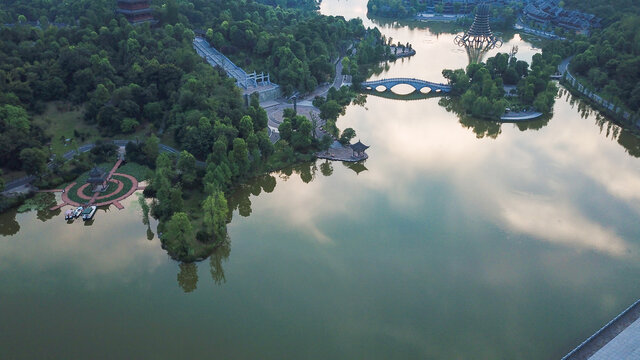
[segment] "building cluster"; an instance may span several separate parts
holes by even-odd
[[[571,30],[584,32],[592,28],[600,26],[600,19],[594,15],[574,10],[567,10],[560,7],[559,4],[560,0],[533,0],[527,4],[523,10],[523,14],[525,18],[540,24],[556,26]]]
[[[435,6],[442,6],[442,13],[447,14],[469,14],[473,12],[477,5],[484,3],[494,6],[507,6],[514,0],[418,0],[418,3],[426,5],[427,9],[427,12],[435,12]]]

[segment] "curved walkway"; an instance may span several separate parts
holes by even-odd
[[[504,115],[499,118],[503,121],[510,122],[515,122],[532,120],[540,117],[544,114],[540,112],[535,112],[529,111],[527,112],[517,112],[509,113]]]
[[[105,206],[113,204],[120,209],[125,208],[118,202],[125,199],[132,195],[135,191],[144,189],[144,187],[139,186],[138,181],[131,175],[119,173],[113,173],[113,175],[124,177],[128,179],[132,182],[131,188],[124,194],[114,199],[102,202],[94,203],[95,200],[106,199],[118,193],[123,190],[124,185],[121,181],[114,179],[108,180],[118,184],[117,189],[108,194],[104,194],[99,196],[94,199],[89,197],[82,192],[89,184],[82,185],[81,187],[76,190],[76,195],[82,199],[89,200],[87,204],[81,204],[69,198],[69,193],[77,183],[75,182],[68,185],[63,191],[61,197],[63,202],[52,209],[52,210],[61,208],[67,205],[77,207],[86,205]]]
[[[115,179],[111,179],[108,181],[117,184],[117,189],[108,194],[96,197],[95,200],[98,200],[106,198],[112,195],[112,194],[116,194],[120,192],[124,188],[124,184],[120,181]],[[84,192],[85,189],[91,185],[87,183],[87,184],[83,185],[79,188],[78,189],[76,193],[78,197],[87,200],[92,200],[93,198],[86,195]]]
[[[51,210],[56,210],[68,205],[76,207],[85,205],[104,206],[113,205],[120,209],[125,207],[119,202],[125,199],[132,195],[135,191],[144,189],[144,187],[139,186],[137,179],[131,175],[115,172],[121,164],[123,160],[118,160],[106,177],[106,181],[117,184],[117,188],[106,195],[99,192],[94,193],[92,197],[90,197],[83,192],[90,184],[84,184],[77,189],[75,195],[81,199],[87,200],[86,204],[81,204],[71,199],[69,195],[72,190],[77,184],[77,182],[73,182],[70,184],[63,190],[61,195],[62,203],[51,208]],[[97,200],[103,200],[118,195],[124,188],[124,183],[117,179],[111,179],[114,175],[128,179],[131,183],[131,186],[126,193],[121,195],[116,198],[109,200],[96,203]]]

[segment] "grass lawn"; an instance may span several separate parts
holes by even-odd
[[[128,192],[132,188],[133,184],[128,178],[116,175],[111,178],[118,180],[122,182],[124,186],[122,190],[106,198],[97,199],[95,203],[101,203],[113,200],[118,198]],[[70,189],[68,195],[71,200],[81,204],[87,203],[88,199],[83,199],[77,196],[77,192],[79,188],[85,184],[84,180],[83,182],[79,182]],[[109,182],[107,190],[98,196],[107,195],[114,191],[117,187],[116,183]],[[90,186],[83,190],[83,194],[90,197],[93,196],[92,187]],[[86,176],[85,179],[86,182]]]
[[[118,186],[117,184],[112,182],[108,182],[107,187],[107,189],[102,193],[107,194],[109,194],[114,191],[115,191]],[[93,196],[93,186],[89,186],[85,188],[82,192],[85,196],[89,196],[89,197]],[[79,184],[82,185],[84,184]]]
[[[148,175],[152,175],[153,171],[147,166],[138,164],[138,163],[129,162],[120,166],[116,171],[117,173],[121,173],[133,176],[136,180],[141,181],[148,180]]]
[[[135,178],[139,181],[147,180],[146,174],[152,170],[149,167],[135,163],[126,163],[120,166],[116,171],[116,173],[121,173],[133,176]],[[72,182],[76,182],[80,184],[85,184],[88,177],[90,170],[81,175],[73,181],[61,185],[61,187],[66,187]],[[109,162],[97,164],[97,166],[106,172],[110,171],[113,167],[115,165],[115,161]]]
[[[42,125],[45,130],[46,134],[52,136],[51,145],[53,153],[58,154],[62,154],[74,149],[75,147],[94,142],[99,139],[107,140],[120,139],[145,139],[150,130],[150,124],[144,124],[131,134],[119,134],[113,137],[106,137],[101,135],[95,124],[87,124],[84,120],[84,109],[73,106],[67,103],[59,102],[49,102],[43,114],[34,116],[34,122]],[[65,139],[70,139],[75,140],[75,144],[68,144],[65,147]],[[74,134],[74,130],[84,135],[84,138],[76,138]],[[173,137],[169,135],[166,135],[167,140]]]
[[[65,103],[59,102],[51,102],[47,104],[45,112],[41,115],[34,116],[34,122],[43,125],[46,134],[51,136],[51,146],[54,154],[61,154],[74,149],[72,145],[65,146],[65,139],[74,139],[74,130],[87,135],[84,140],[79,139],[75,139],[78,146],[94,141],[101,136],[95,126],[87,124],[84,120],[84,109],[75,107]]]

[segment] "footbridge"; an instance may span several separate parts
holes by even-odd
[[[414,78],[390,78],[384,79],[364,82],[360,84],[364,89],[371,90],[375,90],[381,86],[385,88],[385,91],[390,91],[395,85],[403,84],[412,86],[416,91],[420,91],[425,88],[427,88],[432,92],[443,93],[447,93],[451,91],[451,86],[446,84],[436,83]]]
[[[271,83],[269,74],[258,74],[255,72],[248,74],[241,68],[236,65],[224,55],[214,48],[210,46],[208,42],[204,39],[196,36],[193,41],[193,45],[196,51],[201,57],[205,58],[207,62],[213,66],[219,66],[227,72],[228,76],[234,78],[238,87],[246,90],[254,87],[276,84]]]

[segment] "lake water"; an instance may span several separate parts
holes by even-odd
[[[235,209],[229,229],[230,243],[202,263],[182,266],[168,258],[151,230],[141,223],[141,211],[134,197],[122,203],[126,209],[101,211],[89,227],[79,222],[67,225],[57,213],[0,214],[0,358],[181,358],[189,356],[228,359],[544,359],[560,358],[640,296],[640,159],[640,142],[561,90],[552,118],[520,126],[462,119],[438,105],[439,98],[405,101],[369,96],[364,106],[351,105],[337,123],[340,128],[353,127],[364,144],[370,145],[368,161],[355,166],[321,161],[267,176],[241,187],[230,200]],[[453,44],[453,34],[434,35],[427,29],[383,25],[381,31],[395,40],[412,43],[418,55],[395,63],[376,77],[409,76],[442,82],[441,69],[467,66],[466,54]],[[363,17],[367,1],[323,0],[323,13]],[[537,50],[516,35],[502,47],[519,46],[519,58],[528,60]]]

